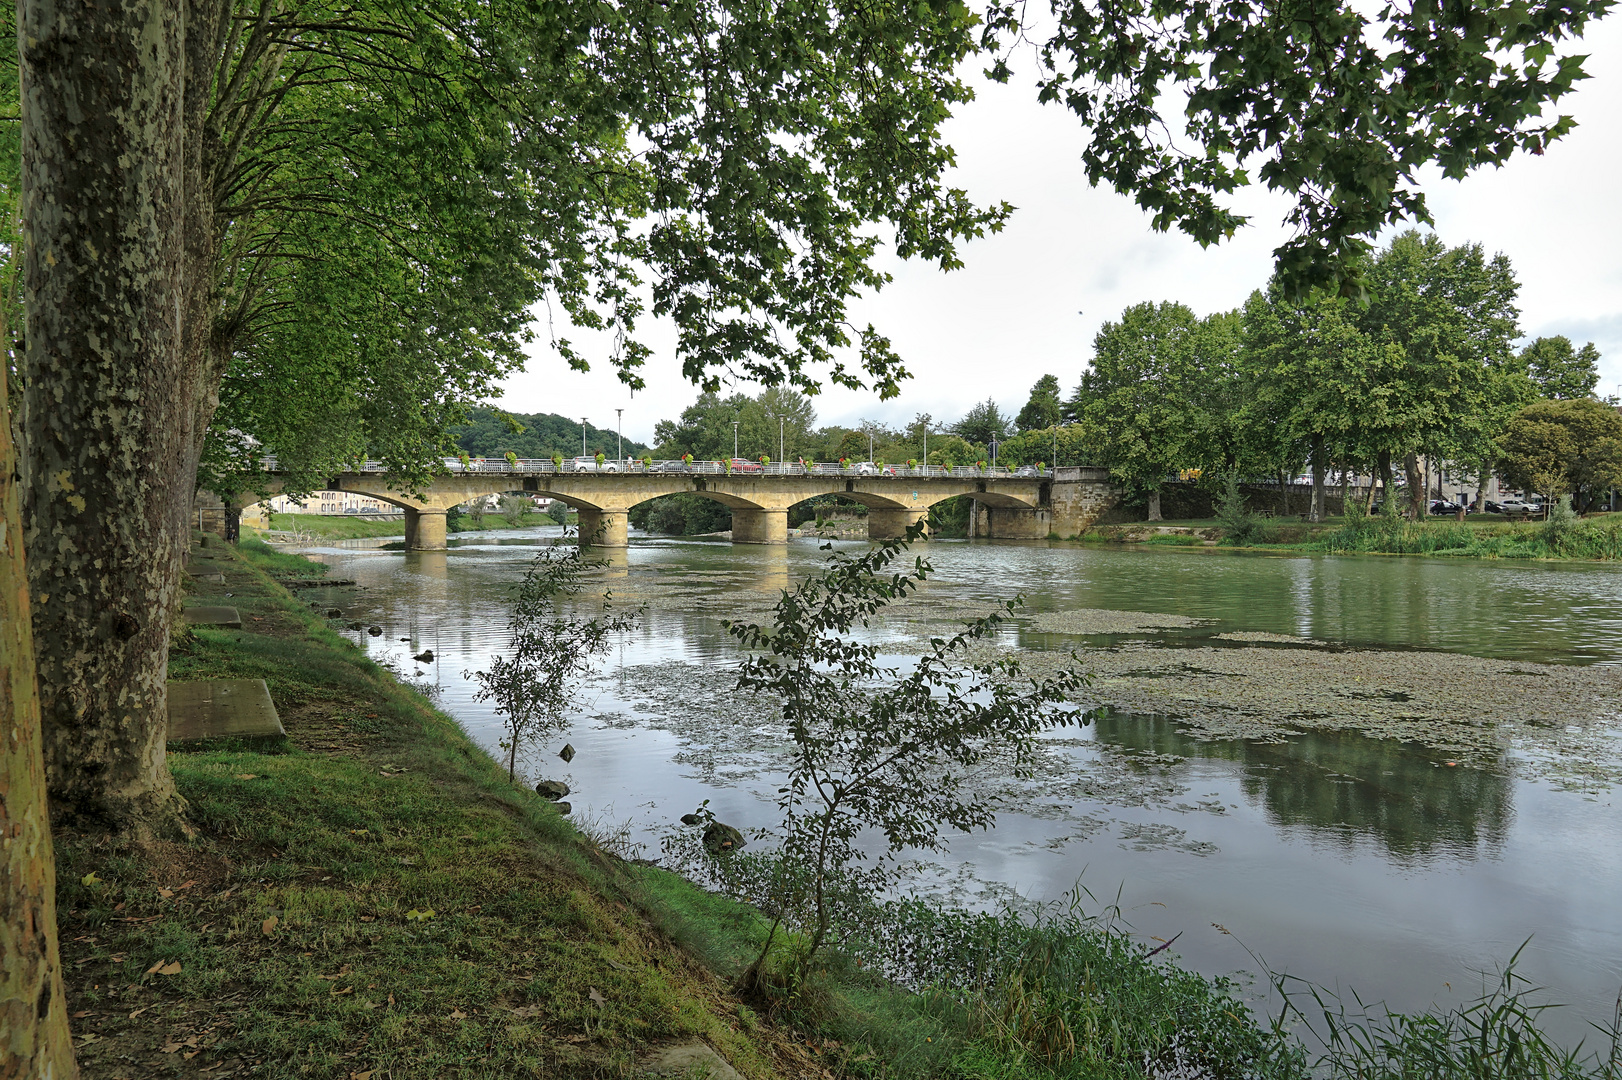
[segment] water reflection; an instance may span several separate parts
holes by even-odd
[[[1239,765],[1240,788],[1250,802],[1260,808],[1275,827],[1306,827],[1318,841],[1349,851],[1371,837],[1399,860],[1415,862],[1439,855],[1468,859],[1500,854],[1513,816],[1513,784],[1506,772],[1496,761],[1491,768],[1450,767],[1422,746],[1339,731],[1304,731],[1278,742],[1195,740],[1181,733],[1173,719],[1100,710],[1093,718],[1099,740],[1137,753],[1226,761]]]

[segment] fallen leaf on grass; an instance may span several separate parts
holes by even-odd
[[[449,1015],[448,1019],[463,1019],[467,1018],[467,1014],[463,1013],[460,1009],[453,1009],[453,1012]]]
[[[85,886],[90,886],[101,883],[101,879],[98,878],[94,871],[83,876],[80,883]]]
[[[258,774],[236,774],[233,779],[242,780],[251,780],[257,778]]]
[[[91,1011],[80,1011],[72,1014],[72,1019],[81,1019],[91,1015]]]
[[[262,934],[266,936],[272,935],[279,922],[279,917],[272,915],[264,920],[261,925]]]
[[[161,887],[157,890],[159,896],[163,898],[172,898],[174,894],[173,890]]]
[[[607,961],[610,966],[618,970],[625,971],[631,970],[630,966],[610,957]]]
[[[202,1051],[198,1050],[194,1050],[183,1053],[182,1056],[185,1060],[189,1060],[197,1056]]]
[[[166,962],[160,959],[145,972],[145,974],[151,974],[172,975],[180,973],[182,967],[180,961]]]
[[[368,1070],[349,1073],[349,1080],[369,1080],[375,1070]]]
[[[412,909],[406,913],[405,918],[409,921],[417,921],[422,922],[433,918],[436,913],[434,909],[430,908],[424,910]]]
[[[146,1006],[133,1011],[128,1015],[128,1019],[133,1019],[148,1010],[152,1006]]]
[[[160,1049],[160,1053],[171,1054],[178,1052],[181,1048],[181,1043],[171,1043],[164,1046]]]
[[[353,993],[355,989],[351,986],[340,989],[335,987],[328,993],[332,996],[341,996]]]
[[[606,1004],[607,1000],[597,988],[591,986],[589,994],[590,999],[595,1003],[600,1004]]]
[[[197,884],[197,880],[188,880],[179,886],[178,885],[177,890],[183,890],[191,888]]]

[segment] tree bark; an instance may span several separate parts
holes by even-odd
[[[1148,511],[1147,520],[1153,522],[1163,520],[1161,509],[1161,493],[1157,490],[1149,493],[1148,498]]]
[[[1322,434],[1315,434],[1312,439],[1311,463],[1312,473],[1312,491],[1309,512],[1309,520],[1315,523],[1321,521],[1325,515],[1325,483],[1324,440]]]
[[[1377,468],[1379,480],[1379,487],[1385,504],[1395,511],[1393,484],[1393,476],[1391,466],[1391,453],[1383,450],[1378,453],[1377,460]],[[1371,486],[1369,507],[1372,512],[1374,490]]]
[[[189,529],[204,374],[193,323],[199,301],[186,288],[188,221],[183,116],[186,13],[170,0],[130,0],[66,6],[46,0],[20,0],[19,19],[22,92],[22,191],[26,302],[27,545],[47,776],[54,810],[87,826],[143,834],[170,834],[183,829],[182,804],[166,768],[166,656]]]
[[[1416,452],[1409,452],[1405,458],[1405,470],[1410,502],[1410,514],[1416,521],[1425,516],[1425,482]]]
[[[55,870],[47,806],[44,763],[41,752],[39,700],[36,687],[15,451],[12,441],[4,364],[0,364],[0,726],[0,890],[0,1076],[22,1080],[72,1080],[77,1076],[62,982],[55,911]]]

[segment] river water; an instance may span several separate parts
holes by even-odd
[[[1580,783],[1526,765],[1531,756],[1512,747],[1449,765],[1446,751],[1345,730],[1292,730],[1286,738],[1193,738],[1170,708],[1156,715],[1104,710],[1088,726],[1055,734],[1035,785],[1005,789],[995,830],[952,837],[949,855],[931,855],[918,866],[918,887],[968,904],[1061,898],[1079,882],[1102,904],[1118,902],[1133,931],[1147,941],[1172,939],[1181,963],[1208,974],[1249,975],[1258,1008],[1268,1000],[1259,965],[1403,1011],[1466,1000],[1524,944],[1516,971],[1569,1007],[1547,1015],[1552,1032],[1569,1044],[1611,1019],[1622,983],[1622,812],[1610,771]],[[1236,632],[1384,650],[1393,661],[1421,652],[1622,672],[1622,571],[1609,567],[1370,557],[1256,557],[1209,551],[1109,550],[1046,542],[933,541],[927,551],[939,573],[929,599],[948,616],[1022,593],[1032,614],[1091,609],[1183,616],[1197,624],[1068,637],[1016,626],[1006,644],[1034,648],[1100,648],[1209,650]],[[618,598],[649,605],[640,628],[613,652],[567,737],[578,753],[568,766],[554,757],[560,738],[530,763],[532,774],[567,780],[576,817],[622,823],[656,855],[658,834],[705,799],[721,819],[743,828],[771,825],[781,738],[756,705],[728,693],[737,654],[718,619],[762,620],[780,590],[817,569],[826,555],[809,539],[774,549],[699,540],[635,537],[601,574]],[[465,535],[446,553],[314,549],[310,553],[362,587],[313,598],[385,633],[350,635],[376,656],[436,687],[438,703],[497,755],[501,724],[467,676],[502,648],[506,597],[539,542],[531,531]],[[1610,766],[1622,761],[1622,720],[1606,714],[1589,726]],[[911,640],[903,628],[883,630],[903,654]],[[1471,669],[1475,700],[1492,692]],[[435,653],[430,665],[408,659],[424,648]]]

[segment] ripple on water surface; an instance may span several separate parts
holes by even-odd
[[[1054,731],[1029,782],[993,770],[977,791],[1002,807],[995,831],[952,839],[951,853],[918,866],[918,885],[967,902],[1060,897],[1080,878],[1102,900],[1120,899],[1138,933],[1177,941],[1184,962],[1211,974],[1255,967],[1245,945],[1273,967],[1410,1009],[1477,989],[1470,972],[1499,965],[1530,935],[1521,972],[1577,1006],[1554,1025],[1571,1040],[1585,1034],[1582,1019],[1606,1020],[1622,979],[1622,824],[1613,791],[1622,751],[1616,720],[1622,661],[1622,575],[1610,567],[1337,557],[1256,558],[1204,552],[1115,552],[1045,544],[934,542],[928,549],[939,576],[874,633],[896,652],[1017,592],[1026,594],[1028,616],[996,642],[1039,668],[1074,646],[1098,677],[1091,694],[1101,708],[1085,728]],[[732,693],[734,653],[719,618],[765,619],[779,592],[818,567],[825,555],[811,542],[771,550],[689,540],[637,540],[600,573],[619,600],[650,605],[644,625],[613,653],[569,739],[581,752],[566,768],[547,752],[533,762],[538,773],[568,779],[584,812],[631,820],[645,841],[706,798],[721,817],[741,826],[768,825],[785,748],[770,703]],[[500,723],[464,678],[503,646],[506,595],[533,553],[533,533],[484,535],[447,553],[325,552],[321,557],[366,588],[334,594],[350,619],[384,625],[386,634],[360,643],[410,669],[409,653],[432,647],[441,704],[491,748]]]

